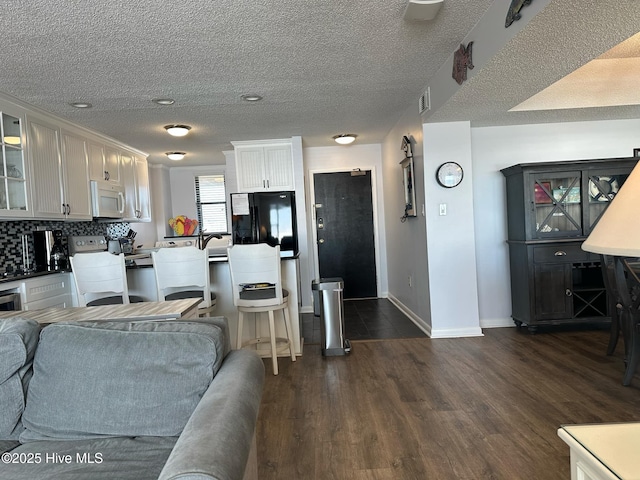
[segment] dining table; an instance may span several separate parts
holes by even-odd
[[[155,301],[86,307],[48,308],[33,310],[10,311],[0,312],[0,318],[26,318],[34,320],[41,324],[48,324],[66,321],[86,321],[107,320],[111,321],[158,320],[188,319],[197,317],[197,308],[202,299],[196,298],[168,301]]]

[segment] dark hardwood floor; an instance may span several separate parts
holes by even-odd
[[[502,479],[569,479],[569,449],[555,433],[561,424],[640,421],[640,375],[636,375],[631,387],[621,386],[623,371],[622,344],[611,357],[605,355],[608,331],[551,331],[533,335],[515,328],[486,329],[484,337],[449,339],[412,338],[354,342],[350,356],[322,358],[319,350],[307,348],[295,364],[281,357],[279,377],[271,375],[269,364],[257,430],[259,473],[261,480],[295,480]]]
[[[344,302],[344,329],[345,337],[351,341],[398,338],[426,338],[426,334],[422,331],[394,305],[387,299],[367,299],[363,300],[348,300]],[[302,334],[305,345],[321,344],[321,326],[319,317],[315,317],[311,314],[302,314]]]

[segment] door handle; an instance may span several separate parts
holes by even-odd
[[[324,239],[319,239],[318,242],[319,244],[323,244],[325,241]]]
[[[323,229],[324,227],[323,218],[319,217],[321,218],[318,218],[317,228],[319,229]]]

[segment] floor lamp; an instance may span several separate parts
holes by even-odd
[[[625,345],[626,370],[623,379],[623,385],[629,385],[640,361],[640,276],[640,263],[632,260],[640,258],[640,164],[637,164],[582,246],[583,250],[603,255],[603,264],[610,264],[610,268],[603,268],[608,292],[616,301],[617,317],[612,318],[612,322],[619,321]]]

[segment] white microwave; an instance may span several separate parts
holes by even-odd
[[[123,218],[125,207],[125,200],[124,187],[104,182],[90,181],[91,190],[92,212],[94,218],[121,219]]]

